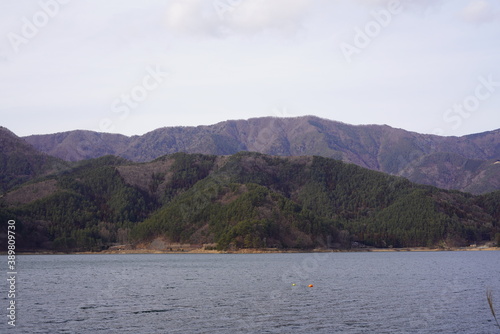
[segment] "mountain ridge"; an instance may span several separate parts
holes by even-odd
[[[231,120],[209,125],[185,127],[162,127],[140,136],[128,136],[79,130],[49,135],[38,135],[23,137],[26,141],[41,151],[68,161],[75,161],[112,154],[137,162],[149,161],[163,155],[179,152],[224,155],[234,154],[241,151],[253,151],[271,155],[286,156],[317,155],[353,163],[359,166],[391,174],[404,176],[413,181],[445,188],[472,192],[477,194],[500,189],[500,169],[494,164],[500,157],[500,129],[458,137],[442,137],[435,135],[421,134],[391,127],[387,125],[353,125],[312,116],[303,116],[291,118],[264,117],[245,120]],[[446,164],[445,173],[457,174],[453,177],[445,178],[439,173],[428,168],[430,161],[442,165]],[[429,160],[435,153],[447,153],[457,155],[465,159],[458,164],[460,159],[450,159],[454,161],[438,161],[436,156]],[[482,161],[475,170],[469,170],[464,182],[456,182],[466,171],[465,165],[473,163],[472,159]],[[427,178],[422,178],[421,174],[428,174]]]

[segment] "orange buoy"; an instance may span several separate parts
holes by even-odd
[[[309,284],[308,287],[311,288],[313,287],[313,284]]]

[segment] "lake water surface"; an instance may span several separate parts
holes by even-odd
[[[15,328],[8,327],[5,310],[0,327],[0,333],[399,333],[500,333],[500,329],[496,328],[486,300],[486,288],[492,289],[498,314],[500,311],[500,251],[477,252],[391,252],[279,254],[151,254],[129,255],[24,255],[17,258],[17,274],[16,290],[17,320]],[[6,310],[8,300],[6,292],[2,292],[2,309]],[[7,273],[5,256],[1,269]]]

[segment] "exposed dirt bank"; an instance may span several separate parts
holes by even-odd
[[[480,246],[476,247],[441,248],[416,247],[408,248],[355,248],[342,250],[322,249],[305,250],[293,249],[284,250],[282,249],[242,249],[225,251],[221,251],[201,248],[197,248],[169,250],[137,249],[128,248],[120,249],[110,249],[97,252],[51,252],[47,251],[31,252],[18,252],[17,255],[39,255],[62,254],[255,254],[278,253],[302,253],[325,252],[425,252],[448,251],[500,251],[500,247],[493,247]]]

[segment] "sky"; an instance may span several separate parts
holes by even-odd
[[[209,125],[227,120],[269,116],[288,117],[311,115],[351,124],[383,124],[416,132],[452,136],[471,134],[500,128],[500,2],[496,0],[250,0],[18,0],[0,2],[0,124],[20,136],[53,133],[79,129],[138,136],[161,127]]]

